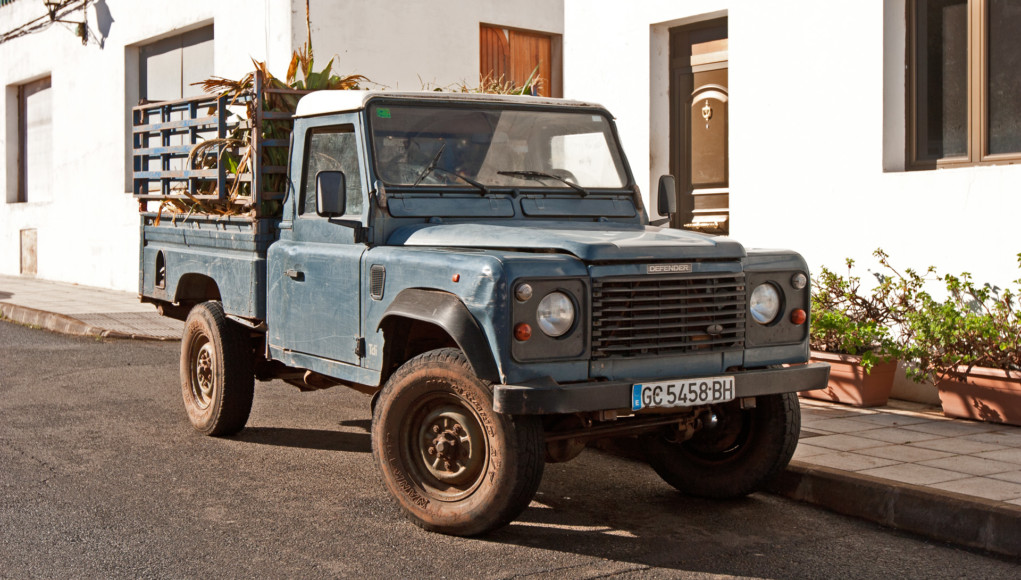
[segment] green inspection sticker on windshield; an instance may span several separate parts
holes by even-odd
[[[378,108],[376,111],[377,117],[387,119],[391,118],[391,114],[390,109],[386,108]]]

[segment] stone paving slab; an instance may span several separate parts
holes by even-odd
[[[25,277],[0,276],[0,314],[18,323],[41,327],[52,331],[83,336],[164,340],[179,340],[183,331],[183,322],[158,315],[153,305],[140,302],[137,293],[119,291]]]

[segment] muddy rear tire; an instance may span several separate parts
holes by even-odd
[[[190,421],[196,430],[210,436],[230,435],[242,430],[250,415],[254,391],[254,378],[253,357],[248,331],[239,325],[227,319],[220,302],[210,301],[196,305],[187,316],[183,337],[180,372],[184,403]]]
[[[476,377],[464,355],[456,349],[438,349],[418,356],[403,365],[387,382],[374,409],[372,432],[373,453],[387,490],[408,518],[424,529],[447,534],[465,536],[478,535],[506,525],[527,507],[538,487],[544,467],[543,432],[539,418],[498,414],[492,410],[492,392],[488,383]]]
[[[800,429],[800,408],[796,392],[758,397],[755,408],[741,409],[738,401],[713,407],[719,421],[716,426],[698,431],[689,441],[675,442],[670,440],[671,434],[666,430],[643,436],[642,443],[648,462],[665,481],[683,493],[698,497],[724,499],[741,497],[758,490],[787,466],[797,445]]]

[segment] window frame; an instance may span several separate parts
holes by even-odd
[[[16,186],[13,198],[8,198],[8,203],[17,204],[26,204],[33,201],[29,199],[28,190],[28,171],[29,167],[28,150],[28,101],[29,97],[45,90],[52,90],[52,75],[47,75],[38,79],[17,85],[16,90],[16,133],[17,137],[16,148]],[[49,155],[52,159],[52,150],[53,142],[51,138]],[[51,102],[50,116],[51,114],[50,129],[52,133],[52,104]]]
[[[919,153],[918,80],[919,62],[918,48],[919,0],[907,0],[906,58],[907,84],[906,98],[907,170],[926,170],[944,168],[1010,164],[1021,163],[1021,152],[990,154],[989,149],[989,45],[989,0],[966,0],[967,18],[966,151],[966,155],[940,158],[920,158]]]
[[[326,124],[310,126],[306,129],[303,142],[304,149],[301,170],[300,194],[295,205],[295,214],[298,219],[326,219],[318,216],[315,206],[310,209],[306,207],[309,186],[315,189],[315,183],[308,183],[313,136],[319,134],[352,134],[355,147],[356,164],[360,173],[358,177],[358,185],[357,189],[361,198],[361,210],[357,213],[345,213],[342,217],[349,220],[360,220],[366,215],[365,183],[366,184],[363,152],[359,137],[359,128],[355,118]],[[350,203],[350,198],[345,205],[346,211]],[[351,190],[349,182],[346,189]],[[347,128],[351,130],[337,130]]]
[[[129,195],[133,194],[133,179],[134,165],[132,145],[134,140],[133,123],[133,108],[143,101],[155,102],[148,89],[146,80],[151,75],[147,58],[150,50],[159,45],[179,44],[172,50],[179,51],[181,61],[176,71],[179,75],[181,95],[185,95],[186,91],[194,91],[191,95],[171,98],[170,101],[202,94],[201,89],[191,86],[191,82],[185,82],[185,52],[210,42],[209,67],[209,77],[216,71],[216,23],[210,18],[185,27],[147,38],[124,47],[125,69],[124,81],[125,97],[124,158],[124,192]],[[197,75],[193,77],[189,75],[189,79],[204,80]]]

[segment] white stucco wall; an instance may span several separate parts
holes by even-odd
[[[17,187],[16,173],[17,138],[16,121],[17,86],[48,75],[52,78],[53,116],[53,195],[49,202],[0,203],[0,274],[19,274],[21,229],[38,230],[38,277],[123,290],[137,290],[138,221],[136,204],[127,192],[126,145],[130,134],[127,123],[129,104],[137,101],[138,45],[211,24],[214,28],[214,75],[237,79],[251,68],[251,59],[266,60],[272,72],[284,75],[292,50],[305,42],[305,3],[300,0],[174,0],[98,0],[90,5],[88,18],[93,39],[84,48],[69,26],[55,24],[47,30],[0,44],[0,84],[5,89],[0,105],[0,185],[7,191]],[[332,70],[340,74],[362,73],[383,86],[414,90],[426,83],[434,87],[463,82],[477,84],[479,67],[479,23],[562,33],[562,1],[526,0],[507,2],[495,0],[379,0],[311,1],[314,46],[319,70],[333,54],[339,56]],[[9,31],[46,13],[41,1],[22,0],[0,8],[0,31]],[[80,11],[66,18],[80,19]]]
[[[947,272],[971,271],[976,280],[1004,285],[1019,277],[1015,256],[1021,249],[1021,230],[1016,223],[1021,211],[1021,165],[904,172],[904,0],[862,2],[854,7],[810,0],[778,0],[769,2],[652,0],[633,3],[624,11],[612,0],[565,0],[565,97],[600,101],[615,112],[631,163],[648,199],[660,174],[667,172],[667,32],[671,27],[725,15],[729,20],[730,146],[732,235],[750,247],[790,247],[803,253],[813,269],[842,266],[844,257],[852,257],[867,266],[873,249],[882,246],[899,266],[922,268],[932,264]]]
[[[871,250],[883,246],[899,265],[920,267],[933,264],[948,272],[971,271],[978,280],[1003,284],[1018,277],[1015,259],[1021,240],[1015,217],[1021,213],[1021,165],[904,172],[904,0],[865,2],[853,9],[810,0],[777,0],[769,3],[732,0],[647,0],[629,4],[625,11],[612,0],[520,0],[513,2],[455,0],[373,2],[312,0],[313,39],[320,66],[336,54],[335,72],[364,74],[383,86],[411,89],[477,80],[479,22],[563,34],[565,97],[601,102],[616,114],[632,167],[649,201],[659,174],[667,173],[667,44],[669,28],[727,15],[730,27],[731,201],[733,235],[750,246],[795,248],[813,265],[839,267],[847,256],[868,264]],[[0,104],[0,186],[17,187],[10,159],[16,152],[16,131],[11,131],[17,86],[48,75],[52,77],[54,153],[52,202],[0,205],[0,274],[18,273],[20,229],[37,228],[39,276],[43,278],[129,290],[136,288],[137,218],[135,203],[125,192],[126,111],[137,68],[135,45],[211,23],[215,24],[215,74],[234,78],[250,68],[250,58],[267,59],[272,70],[284,72],[291,50],[305,42],[304,3],[299,0],[142,1],[101,0],[90,7],[89,20],[94,40],[86,47],[63,25],[0,45],[4,97]],[[23,0],[0,9],[0,30],[7,31],[44,13],[40,3]],[[98,11],[109,12],[102,48],[95,40],[103,31]]]
[[[404,90],[444,87],[463,82],[473,87],[477,85],[480,67],[479,23],[558,34],[563,33],[563,0],[397,0],[368,2],[364,0],[311,0],[310,5],[313,46],[317,63],[321,66],[336,55],[333,70],[340,74],[363,74],[382,87]],[[292,18],[292,31],[296,49],[306,41],[305,2],[295,2]]]
[[[123,290],[137,289],[138,222],[137,205],[125,189],[125,148],[128,102],[137,96],[137,52],[131,46],[215,22],[215,74],[236,77],[250,67],[250,56],[264,60],[269,53],[286,66],[285,54],[289,54],[290,3],[223,0],[216,2],[181,0],[171,3],[153,1],[103,0],[90,5],[88,17],[92,38],[86,47],[67,25],[55,24],[48,29],[0,45],[0,82],[5,88],[4,105],[0,113],[5,163],[0,166],[0,184],[16,188],[16,176],[9,173],[11,155],[16,157],[17,132],[10,129],[16,118],[16,86],[50,74],[53,104],[52,201],[26,202],[0,204],[0,274],[19,274],[21,229],[35,228],[38,232],[38,277]],[[0,30],[9,31],[45,13],[41,2],[19,1],[0,9]],[[66,16],[70,20],[80,20],[81,11]],[[110,16],[103,19],[97,10]]]

